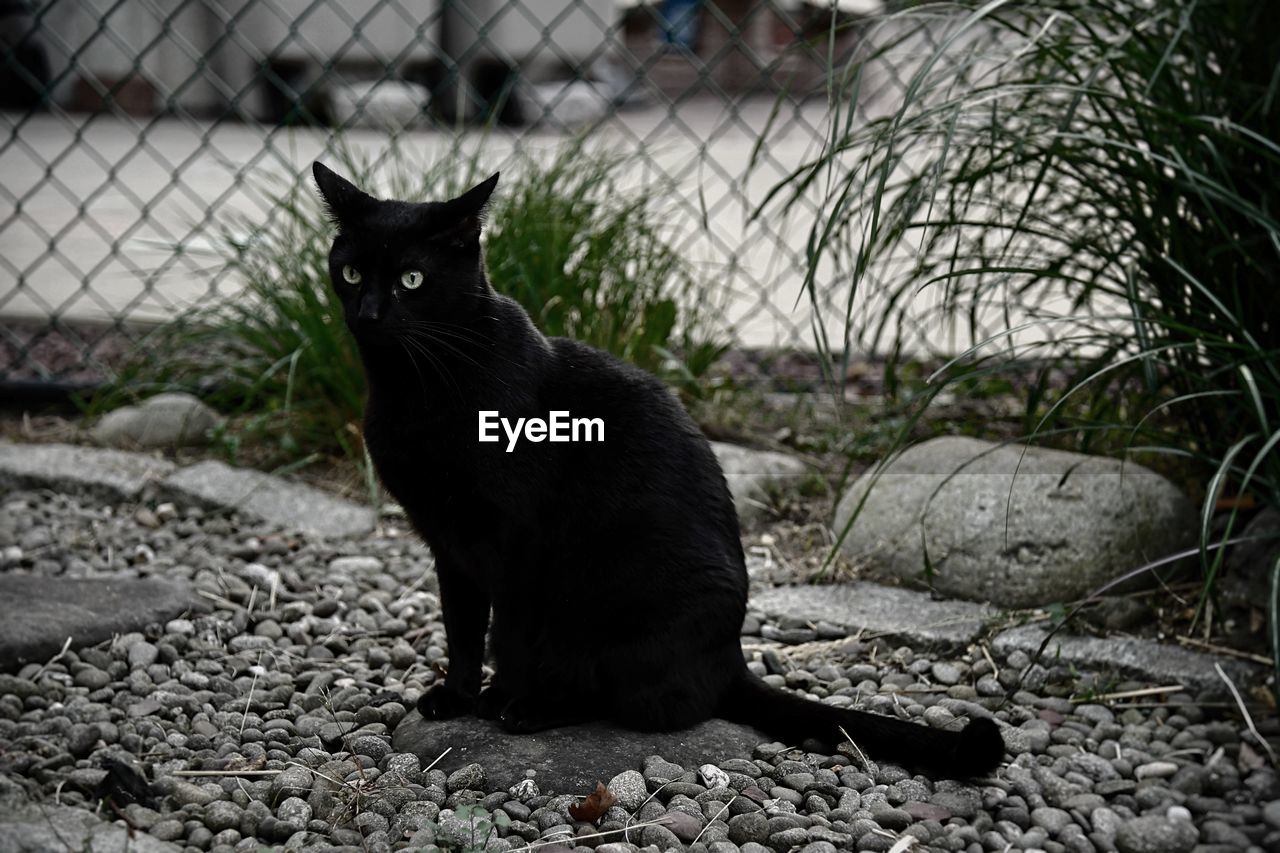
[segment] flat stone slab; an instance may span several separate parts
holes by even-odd
[[[759,516],[770,488],[786,486],[798,482],[810,470],[803,460],[779,452],[759,450],[722,442],[710,442],[726,478],[739,518],[744,521]]]
[[[424,767],[436,761],[446,749],[451,750],[434,766],[448,773],[470,763],[480,763],[486,770],[489,791],[509,787],[526,778],[526,770],[536,770],[534,778],[542,793],[589,793],[598,781],[607,783],[621,771],[642,769],[645,757],[656,755],[688,767],[750,754],[756,745],[774,739],[754,729],[714,718],[684,731],[668,733],[640,733],[604,723],[565,727],[527,735],[510,735],[491,722],[472,717],[441,721],[425,721],[415,709],[398,725],[393,736],[393,749],[418,755]]]
[[[0,490],[27,488],[40,488],[75,494],[87,494],[106,501],[135,501],[149,484],[169,475],[176,468],[172,462],[148,454],[61,444],[18,444],[0,441]]]
[[[187,584],[162,579],[100,578],[66,578],[0,573],[0,660],[5,666],[47,660],[59,651],[70,636],[73,648],[91,645],[110,639],[115,634],[140,630],[151,622],[163,623],[200,604]]]
[[[73,851],[77,853],[120,853],[127,850],[133,853],[180,853],[184,848],[172,843],[162,841],[142,831],[130,832],[124,825],[104,821],[88,810],[49,803],[28,803],[17,805],[6,801],[0,809],[0,853],[47,853],[51,851]]]
[[[376,514],[372,509],[358,505],[305,485],[291,482],[259,471],[235,468],[213,459],[174,471],[160,485],[160,490],[176,501],[189,501],[215,508],[228,508],[270,523],[322,537],[352,537],[367,534],[375,528]]]
[[[1100,637],[1069,635],[1059,632],[1046,647],[1042,662],[1073,664],[1093,669],[1110,669],[1165,685],[1181,684],[1192,690],[1224,695],[1229,691],[1213,666],[1218,663],[1239,688],[1265,678],[1265,668],[1239,660],[1196,651],[1179,646],[1119,635]],[[1024,625],[1004,631],[994,638],[992,648],[1003,655],[1018,649],[1033,656],[1049,631],[1040,625]]]
[[[836,585],[813,585],[776,587],[753,594],[748,607],[768,613],[783,614],[816,622],[823,620],[848,627],[852,631],[883,635],[909,644],[947,648],[963,647],[981,637],[986,623],[999,613],[988,605],[966,601],[936,600],[927,593],[866,582],[854,582]]]

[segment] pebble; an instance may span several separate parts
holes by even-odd
[[[95,667],[90,666],[84,668],[77,672],[73,679],[74,684],[87,688],[92,691],[104,688],[111,683],[111,678],[107,673]]]
[[[191,805],[203,806],[212,803],[220,797],[218,792],[210,792],[207,788],[182,780],[175,780],[172,784],[171,796],[176,804],[181,807]]]
[[[1162,816],[1144,816],[1131,819],[1120,825],[1115,837],[1116,847],[1123,853],[1190,853],[1199,839],[1199,834],[1195,826],[1188,820],[1172,820]]]
[[[1134,770],[1134,779],[1141,780],[1147,778],[1166,778],[1174,776],[1179,768],[1177,764],[1167,761],[1148,762],[1138,766]]]
[[[1043,828],[1051,835],[1057,835],[1064,828],[1073,823],[1073,819],[1068,812],[1058,808],[1050,807],[1034,808],[1030,813],[1030,822],[1034,825]]]
[[[765,815],[761,812],[756,811],[738,815],[733,817],[728,821],[729,833],[729,840],[741,846],[751,842],[762,844],[766,843],[768,839],[768,821]]]
[[[730,784],[730,778],[728,773],[713,764],[704,764],[699,767],[699,776],[708,788],[727,788]]]
[[[228,829],[238,828],[241,822],[243,812],[241,807],[231,802],[219,800],[208,804],[205,808],[202,815],[204,824],[210,830],[215,833]]]
[[[447,778],[447,789],[450,793],[461,790],[482,790],[485,786],[485,770],[480,764],[471,763],[449,774]]]

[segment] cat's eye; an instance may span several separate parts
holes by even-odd
[[[344,265],[342,272],[342,276],[345,281],[350,284],[359,284],[362,279],[360,272],[351,265]]]
[[[401,284],[407,289],[415,289],[419,287],[423,284],[424,278],[423,274],[417,270],[407,270],[401,274]]]

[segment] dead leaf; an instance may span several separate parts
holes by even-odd
[[[615,803],[616,799],[610,790],[601,782],[597,782],[595,790],[581,801],[568,807],[568,811],[575,820],[593,823],[599,820],[611,806]]]

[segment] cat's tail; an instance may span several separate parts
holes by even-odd
[[[770,686],[745,670],[725,696],[717,715],[731,721],[752,725],[781,740],[796,745],[810,737],[833,745],[845,741],[845,732],[866,755],[917,768],[929,775],[951,778],[964,778],[986,775],[1004,759],[1004,744],[996,723],[986,718],[975,719],[962,729],[954,731],[941,730],[887,716],[818,703]]]

